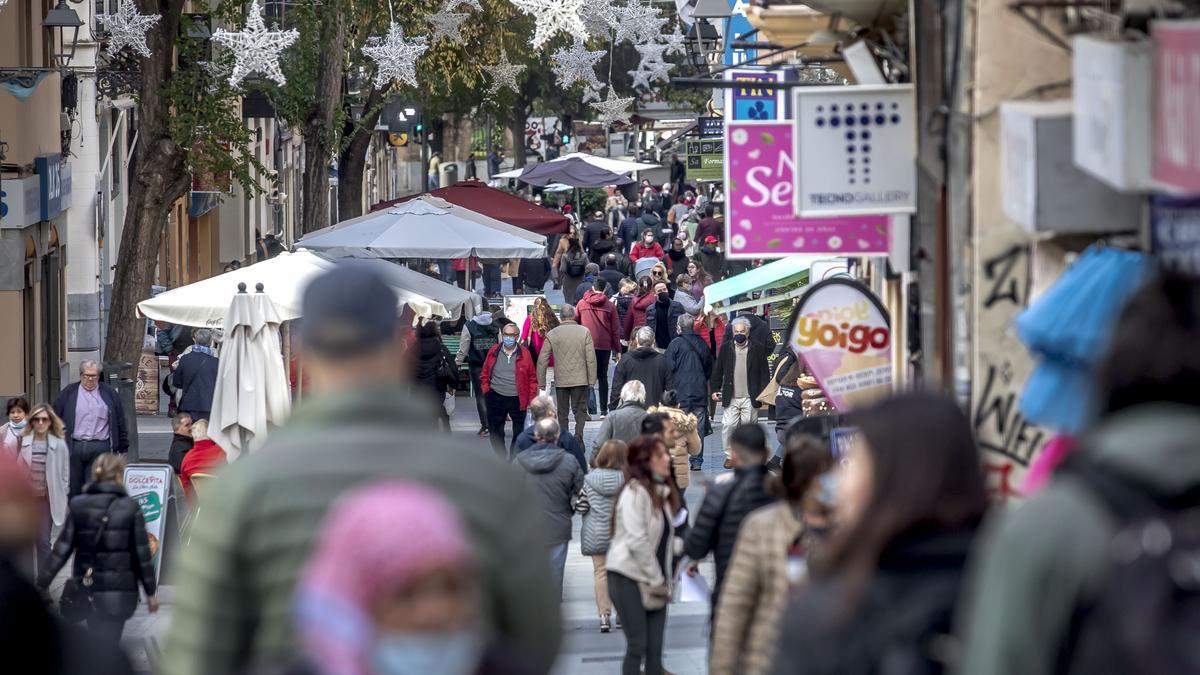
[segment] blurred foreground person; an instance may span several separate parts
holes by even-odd
[[[91,609],[86,618],[89,629],[111,644],[119,643],[125,623],[133,614],[139,601],[139,588],[145,590],[149,612],[158,611],[157,586],[151,549],[141,508],[138,502],[128,496],[122,481],[126,463],[122,455],[104,453],[93,462],[91,482],[87,483],[82,494],[71,499],[69,512],[48,563],[39,573],[38,586],[47,590],[53,579],[74,553],[72,579],[64,589],[64,596],[69,595],[72,584],[90,598]]]
[[[0,457],[0,652],[3,656],[3,672],[25,675],[133,675],[133,670],[126,656],[114,641],[104,639],[53,616],[47,607],[43,595],[22,570],[17,554],[32,547],[39,528],[39,513],[37,501],[30,487],[28,472],[11,457]]]
[[[513,460],[520,453],[532,447],[536,442],[534,433],[536,422],[545,419],[557,419],[557,410],[553,401],[548,395],[540,394],[529,403],[529,412],[532,423],[525,427],[514,443],[513,452]],[[570,434],[562,434],[561,430],[556,444],[572,455],[583,468],[586,474],[588,468],[586,454],[581,444]]]
[[[686,511],[682,506],[682,499],[670,481],[671,469],[670,455],[664,443],[656,437],[642,435],[629,445],[625,472],[626,482],[617,495],[612,537],[606,559],[609,594],[622,622],[627,645],[621,671],[622,675],[663,675],[663,642],[672,574],[673,544],[675,528],[686,523]]]
[[[581,543],[581,554],[591,558],[593,562],[595,583],[594,591],[600,622],[600,632],[607,633],[612,630],[612,604],[608,591],[606,556],[611,540],[615,496],[624,482],[624,472],[628,445],[622,441],[610,440],[601,445],[594,459],[594,468],[585,478],[580,510],[582,514]]]
[[[772,484],[782,500],[754,511],[745,519],[738,536],[728,570],[713,633],[709,675],[766,675],[777,651],[780,621],[790,590],[799,588],[807,579],[807,558],[810,554],[810,525],[805,518],[806,504],[816,501],[822,475],[830,471],[834,464],[829,448],[814,437],[796,434],[786,443],[781,482]]]
[[[584,474],[583,467],[557,443],[561,431],[558,422],[553,419],[543,419],[535,424],[535,445],[517,455],[516,463],[528,473],[527,481],[538,495],[543,516],[541,531],[550,550],[551,570],[559,597],[562,593],[564,568],[572,532],[572,522],[575,498],[583,488]]]
[[[470,540],[452,504],[435,491],[416,483],[387,481],[359,489],[338,501],[325,521],[297,589],[295,604],[295,626],[307,662],[290,670],[290,675],[483,675],[536,672],[511,659],[504,643],[490,645],[484,622],[478,571]]]
[[[1200,285],[1193,279],[1165,274],[1151,280],[1129,300],[1118,321],[1097,380],[1102,420],[1085,435],[1045,488],[1018,509],[1000,518],[980,549],[973,595],[966,617],[966,674],[1128,673],[1192,673],[1200,671],[1200,654],[1197,650],[1196,559],[1195,508],[1200,502],[1200,359]],[[1190,568],[1177,564],[1190,559]]]
[[[562,640],[558,602],[552,591],[536,500],[524,487],[520,472],[495,456],[439,432],[432,397],[413,397],[403,386],[408,377],[411,312],[396,318],[397,295],[378,275],[356,266],[340,265],[322,275],[305,289],[301,330],[313,391],[260,451],[245,456],[211,483],[193,530],[191,544],[181,555],[175,606],[160,671],[168,675],[230,675],[266,665],[290,662],[295,650],[289,611],[293,590],[328,507],[347,490],[368,480],[403,477],[435,488],[455,505],[475,552],[483,603],[482,623],[487,634],[534,661],[538,672],[548,672]]]
[[[967,417],[951,399],[932,394],[910,393],[888,399],[855,417],[861,437],[846,453],[838,484],[837,507],[838,531],[821,561],[810,561],[813,579],[788,608],[779,640],[779,652],[772,671],[775,675],[891,672],[933,674],[951,671],[954,646],[949,638],[951,619],[976,527],[988,505],[980,458]]]

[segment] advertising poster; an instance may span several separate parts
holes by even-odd
[[[730,258],[768,258],[799,254],[864,255],[887,255],[889,248],[890,216],[882,214],[812,218],[800,218],[795,215],[793,197],[795,168],[792,123],[780,122],[729,122],[726,126],[727,137],[725,170],[726,206],[726,256]]]
[[[720,139],[703,139],[686,141],[686,175],[688,179],[697,180],[721,180],[723,176],[724,150],[724,142]]]
[[[1200,88],[1200,20],[1191,19],[1178,21],[1155,21],[1152,25],[1152,35],[1155,46],[1154,138],[1153,177],[1178,191],[1194,194],[1200,191]]]
[[[544,296],[540,294],[531,294],[529,295],[511,295],[505,296],[503,311],[506,318],[516,323],[518,328],[522,328],[535,300]]]
[[[782,89],[772,89],[765,85],[780,81],[782,74],[778,72],[769,72],[749,70],[727,71],[726,78],[737,82],[741,85],[727,89],[725,120],[736,120],[771,121],[783,118],[783,108]]]
[[[862,86],[798,87],[793,93],[795,178],[794,207],[796,215],[810,217],[873,214],[912,213],[916,208],[916,138],[914,92],[912,85],[887,85],[883,86]]]
[[[893,379],[891,360],[891,334],[888,314],[875,296],[861,283],[846,277],[835,277],[814,285],[802,296],[794,311],[789,332],[788,344],[817,380],[835,410],[843,412],[869,404],[891,392]]]
[[[173,482],[173,471],[169,466],[156,464],[132,464],[127,467],[124,476],[126,488],[130,497],[137,501],[142,510],[154,563],[156,579],[160,574],[170,492]]]

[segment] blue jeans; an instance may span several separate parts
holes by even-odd
[[[708,413],[706,404],[694,407],[685,407],[683,412],[694,414],[697,419],[697,432],[700,436],[701,442],[700,452],[693,456],[689,457],[690,466],[695,467],[699,467],[703,465],[704,448],[705,430],[707,425]]]
[[[550,549],[550,559],[552,575],[559,598],[561,601],[563,589],[565,564],[568,551],[569,541],[552,545]]]

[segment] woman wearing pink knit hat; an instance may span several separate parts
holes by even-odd
[[[481,675],[494,672],[524,672],[522,667],[507,662],[500,668],[479,623],[479,586],[470,544],[453,506],[436,491],[417,483],[390,481],[370,485],[347,495],[331,509],[296,592],[295,614],[298,638],[308,662],[298,673],[325,675]]]

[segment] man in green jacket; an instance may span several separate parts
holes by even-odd
[[[190,542],[176,571],[179,583],[161,671],[167,675],[233,675],[291,662],[296,656],[292,623],[293,590],[328,507],[350,488],[375,480],[405,477],[437,488],[456,506],[472,538],[481,577],[484,629],[501,648],[529,659],[538,672],[549,672],[561,643],[560,607],[551,582],[547,548],[539,532],[541,517],[535,496],[524,488],[520,472],[491,454],[462,444],[437,430],[435,413],[418,398],[405,394],[407,321],[396,317],[397,296],[380,278],[356,265],[342,265],[314,281],[304,293],[302,331],[313,394],[295,409],[287,425],[272,435],[265,448],[238,461],[219,474],[203,497]]]

